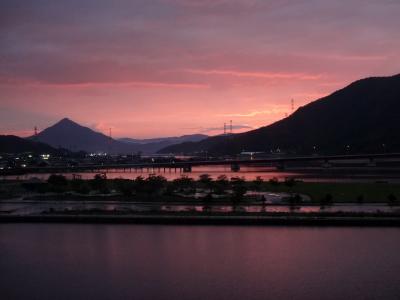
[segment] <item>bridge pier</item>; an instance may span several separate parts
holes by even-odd
[[[235,164],[231,164],[231,171],[236,172],[240,171],[240,165],[236,163]]]
[[[192,171],[192,167],[190,166],[184,166],[183,168],[183,172],[191,172]]]

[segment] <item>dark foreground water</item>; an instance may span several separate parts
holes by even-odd
[[[0,299],[224,299],[400,299],[400,228],[339,228],[290,227],[180,226],[48,224],[0,224]]]

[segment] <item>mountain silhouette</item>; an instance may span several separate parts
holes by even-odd
[[[107,153],[128,153],[137,152],[138,150],[134,145],[130,145],[122,142],[117,141],[101,133],[95,131],[87,127],[82,126],[66,117],[52,126],[47,128],[38,134],[35,138],[39,141],[50,145],[56,148],[64,148],[73,151],[84,151],[92,153],[104,152]]]
[[[52,147],[46,144],[40,142],[36,142],[32,140],[29,140],[15,136],[11,135],[0,135],[0,153],[10,153],[14,154],[19,153],[30,152],[38,154],[45,154],[43,153],[54,154],[59,152]]]
[[[79,124],[67,118],[65,118],[39,133],[35,138],[39,141],[48,144],[56,148],[64,148],[73,151],[84,151],[90,153],[97,153],[130,154],[140,152],[147,154],[155,153],[166,146],[179,143],[183,141],[199,141],[207,137],[203,135],[190,135],[179,137],[175,137],[151,139],[135,139],[125,138],[117,140]]]
[[[195,142],[203,140],[208,137],[207,135],[197,134],[190,135],[186,135],[175,137],[156,138],[146,139],[140,139],[122,138],[117,140],[135,145],[144,153],[155,153],[161,149],[171,145],[178,144],[184,142]]]
[[[272,124],[258,129],[235,135],[211,137],[199,142],[184,143],[167,147],[161,150],[160,153],[191,153],[205,151],[211,154],[237,154],[243,151],[256,151],[271,152],[278,151],[294,154],[309,154],[318,152],[322,154],[379,152],[388,151],[392,152],[400,150],[400,74],[389,77],[375,77],[359,80],[336,92],[301,107],[290,116]]]

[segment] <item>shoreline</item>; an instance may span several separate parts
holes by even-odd
[[[71,215],[65,214],[16,215],[4,215],[0,216],[0,223],[76,223],[99,224],[143,224],[166,225],[252,225],[256,226],[260,225],[273,226],[347,226],[370,227],[400,227],[400,216],[321,216],[315,215],[311,216],[297,215],[281,215],[277,216],[265,215],[247,215],[243,214],[231,215],[205,214],[184,214],[142,214],[114,215],[98,214],[94,215],[82,214],[75,214]]]

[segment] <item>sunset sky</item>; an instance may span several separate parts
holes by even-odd
[[[104,133],[111,127],[114,136],[144,138],[198,133],[217,134],[222,132],[224,122],[233,121],[235,133],[273,123],[291,112],[290,99],[294,99],[296,107],[328,94],[357,79],[372,76],[385,76],[400,73],[400,0],[273,0],[129,0],[86,0],[0,0],[0,134],[32,135],[35,124],[41,130],[65,116]]]

